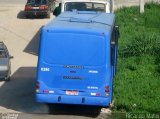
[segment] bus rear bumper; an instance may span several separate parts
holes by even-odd
[[[73,104],[88,105],[103,106],[103,107],[110,106],[108,105],[112,102],[110,102],[110,98],[108,97],[94,97],[80,96],[76,96],[60,95],[44,94],[36,94],[36,101],[42,103],[52,103],[67,104]]]

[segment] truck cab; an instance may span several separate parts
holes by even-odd
[[[62,0],[62,3],[61,12],[67,11],[71,11],[75,10],[80,11],[93,11],[100,12],[111,13],[112,11],[112,4],[111,0]]]

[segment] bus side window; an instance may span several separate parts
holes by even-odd
[[[117,42],[120,37],[119,26],[115,26],[115,36],[116,34],[115,38],[116,36],[116,40]]]
[[[111,64],[113,67],[114,63],[114,53],[116,40],[115,37],[115,27],[113,27],[111,39]]]
[[[114,65],[115,55],[115,47],[117,46],[118,48],[118,38],[120,37],[119,28],[118,26],[114,26],[112,33],[111,40],[111,65],[113,66]]]

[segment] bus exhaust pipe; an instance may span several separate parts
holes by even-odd
[[[82,103],[85,103],[85,98],[82,98]]]
[[[61,96],[58,97],[58,102],[62,101],[61,100]]]

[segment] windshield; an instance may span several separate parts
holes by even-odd
[[[105,12],[105,4],[100,3],[86,2],[69,2],[65,3],[65,11],[71,11],[75,10],[82,11],[94,11],[101,12]]]
[[[5,51],[4,50],[0,50],[0,58],[7,58],[7,55]]]
[[[47,0],[28,0],[27,3],[28,4],[32,4],[30,5],[35,4],[47,4]]]

